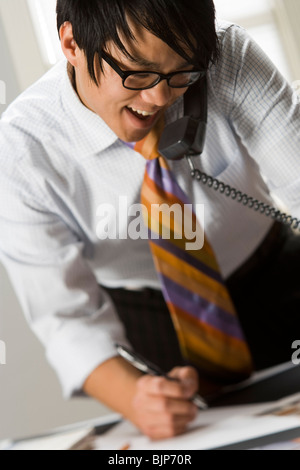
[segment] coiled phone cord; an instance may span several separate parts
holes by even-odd
[[[300,229],[300,220],[282,212],[276,208],[251,197],[241,191],[234,188],[229,185],[222,182],[217,179],[210,176],[196,168],[195,167],[191,157],[192,156],[186,155],[191,171],[192,178],[197,180],[205,185],[238,202],[252,209],[287,225],[294,229]]]

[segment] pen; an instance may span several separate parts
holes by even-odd
[[[163,376],[165,378],[169,380],[178,380],[175,378],[169,377],[163,370],[146,359],[142,356],[130,350],[126,347],[120,344],[116,344],[117,351],[119,355],[130,363],[139,370],[147,374],[159,376]],[[199,395],[195,394],[191,400],[198,408],[203,410],[208,408],[208,405],[204,399]]]

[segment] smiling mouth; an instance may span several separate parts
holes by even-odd
[[[136,109],[128,106],[126,106],[126,109],[130,112],[136,117],[140,119],[145,121],[151,119],[156,113],[157,115],[157,111],[155,112],[150,112],[139,110]]]

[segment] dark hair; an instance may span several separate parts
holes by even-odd
[[[135,40],[128,24],[128,17],[136,24],[140,25],[159,38],[186,60],[190,61],[191,57],[187,54],[187,50],[193,53],[193,66],[206,70],[211,62],[215,62],[218,56],[218,41],[215,28],[215,8],[212,0],[57,0],[57,26],[59,31],[62,24],[67,21],[72,24],[74,38],[78,46],[86,55],[89,74],[94,82],[98,85],[94,67],[95,54],[99,55],[101,70],[102,66],[101,54],[107,42],[112,40],[124,54],[131,57],[120,39],[120,34],[128,40]]]

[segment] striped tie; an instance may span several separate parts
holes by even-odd
[[[192,233],[201,233],[201,228],[187,196],[178,185],[166,161],[158,152],[158,143],[163,127],[162,119],[144,139],[135,145],[135,151],[141,153],[147,160],[145,175],[141,195],[141,199],[145,222],[149,230],[149,241],[155,265],[162,287],[163,294],[169,309],[176,332],[183,357],[190,363],[196,366],[202,374],[226,383],[248,377],[253,369],[250,353],[231,299],[222,279],[217,261],[213,251],[206,239],[201,249],[188,251],[186,247],[191,246],[190,229],[187,237],[185,227],[197,227]],[[174,212],[168,211],[168,217],[164,217],[159,207],[177,208]]]

